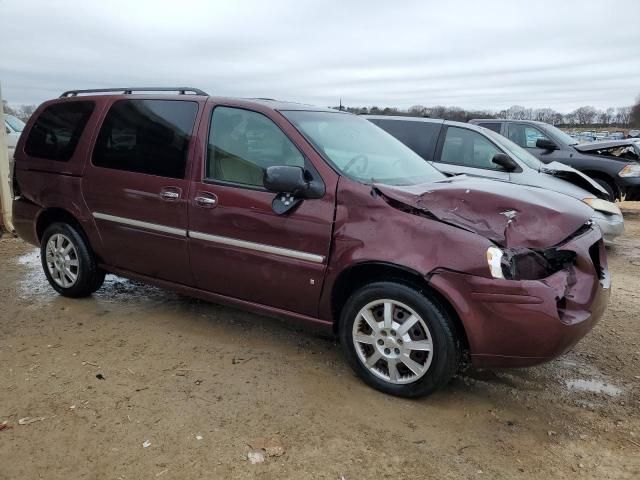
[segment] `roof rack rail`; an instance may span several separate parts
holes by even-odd
[[[189,87],[142,87],[138,88],[130,87],[124,87],[120,88],[108,88],[94,89],[72,90],[66,91],[61,94],[60,98],[76,96],[80,94],[121,92],[124,94],[131,94],[134,92],[177,92],[182,95],[184,95],[188,93],[197,95],[208,96],[208,94],[200,89]]]

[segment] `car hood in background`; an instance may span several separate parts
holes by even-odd
[[[605,156],[606,158],[629,162],[640,162],[640,144],[635,139],[629,139],[625,140],[593,142],[584,144],[574,145],[575,149],[584,154]]]
[[[635,143],[632,138],[625,140],[618,140],[606,141],[592,142],[574,145],[573,146],[578,150],[582,152],[588,152],[611,148],[616,147],[633,145]]]
[[[484,179],[468,177],[463,175],[436,182],[411,186],[393,186],[373,184],[374,193],[381,195],[394,207],[409,213],[430,217],[442,222],[479,234],[504,247],[546,248],[558,244],[573,234],[588,222],[593,213],[592,209],[582,202],[566,195],[543,189]]]
[[[555,161],[548,164],[543,165],[541,169],[541,173],[545,173],[566,181],[600,198],[608,199],[608,194],[602,187],[589,177],[577,170],[567,165]],[[534,185],[544,188],[549,188],[542,184],[540,185]]]

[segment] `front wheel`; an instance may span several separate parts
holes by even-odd
[[[41,260],[46,277],[53,288],[62,295],[75,298],[88,296],[102,286],[106,273],[98,267],[90,247],[82,235],[71,225],[64,223],[53,223],[44,232],[41,243]]]
[[[610,201],[615,201],[616,197],[616,189],[609,181],[599,178],[593,178],[593,180],[601,186],[606,192],[608,196]]]
[[[414,288],[393,282],[377,282],[361,288],[350,297],[342,311],[340,323],[340,339],[348,361],[358,376],[370,386],[386,393],[404,397],[417,397],[427,395],[446,384],[456,372],[460,356],[452,322],[446,310]]]

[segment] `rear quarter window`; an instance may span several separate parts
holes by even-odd
[[[376,119],[372,122],[399,140],[423,158],[432,161],[439,133],[441,128],[441,124],[436,123],[413,121],[391,120],[384,120]]]
[[[30,156],[48,160],[67,161],[73,156],[81,135],[95,106],[93,101],[75,101],[55,104],[46,107],[38,117],[31,129],[25,143],[25,153]]]

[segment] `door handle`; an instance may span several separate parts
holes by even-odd
[[[175,200],[179,199],[180,195],[179,193],[171,191],[162,191],[160,194],[161,197],[166,200]]]
[[[211,208],[216,206],[218,202],[217,201],[217,197],[213,196],[205,196],[199,195],[194,198],[195,203],[199,206],[204,207]]]

